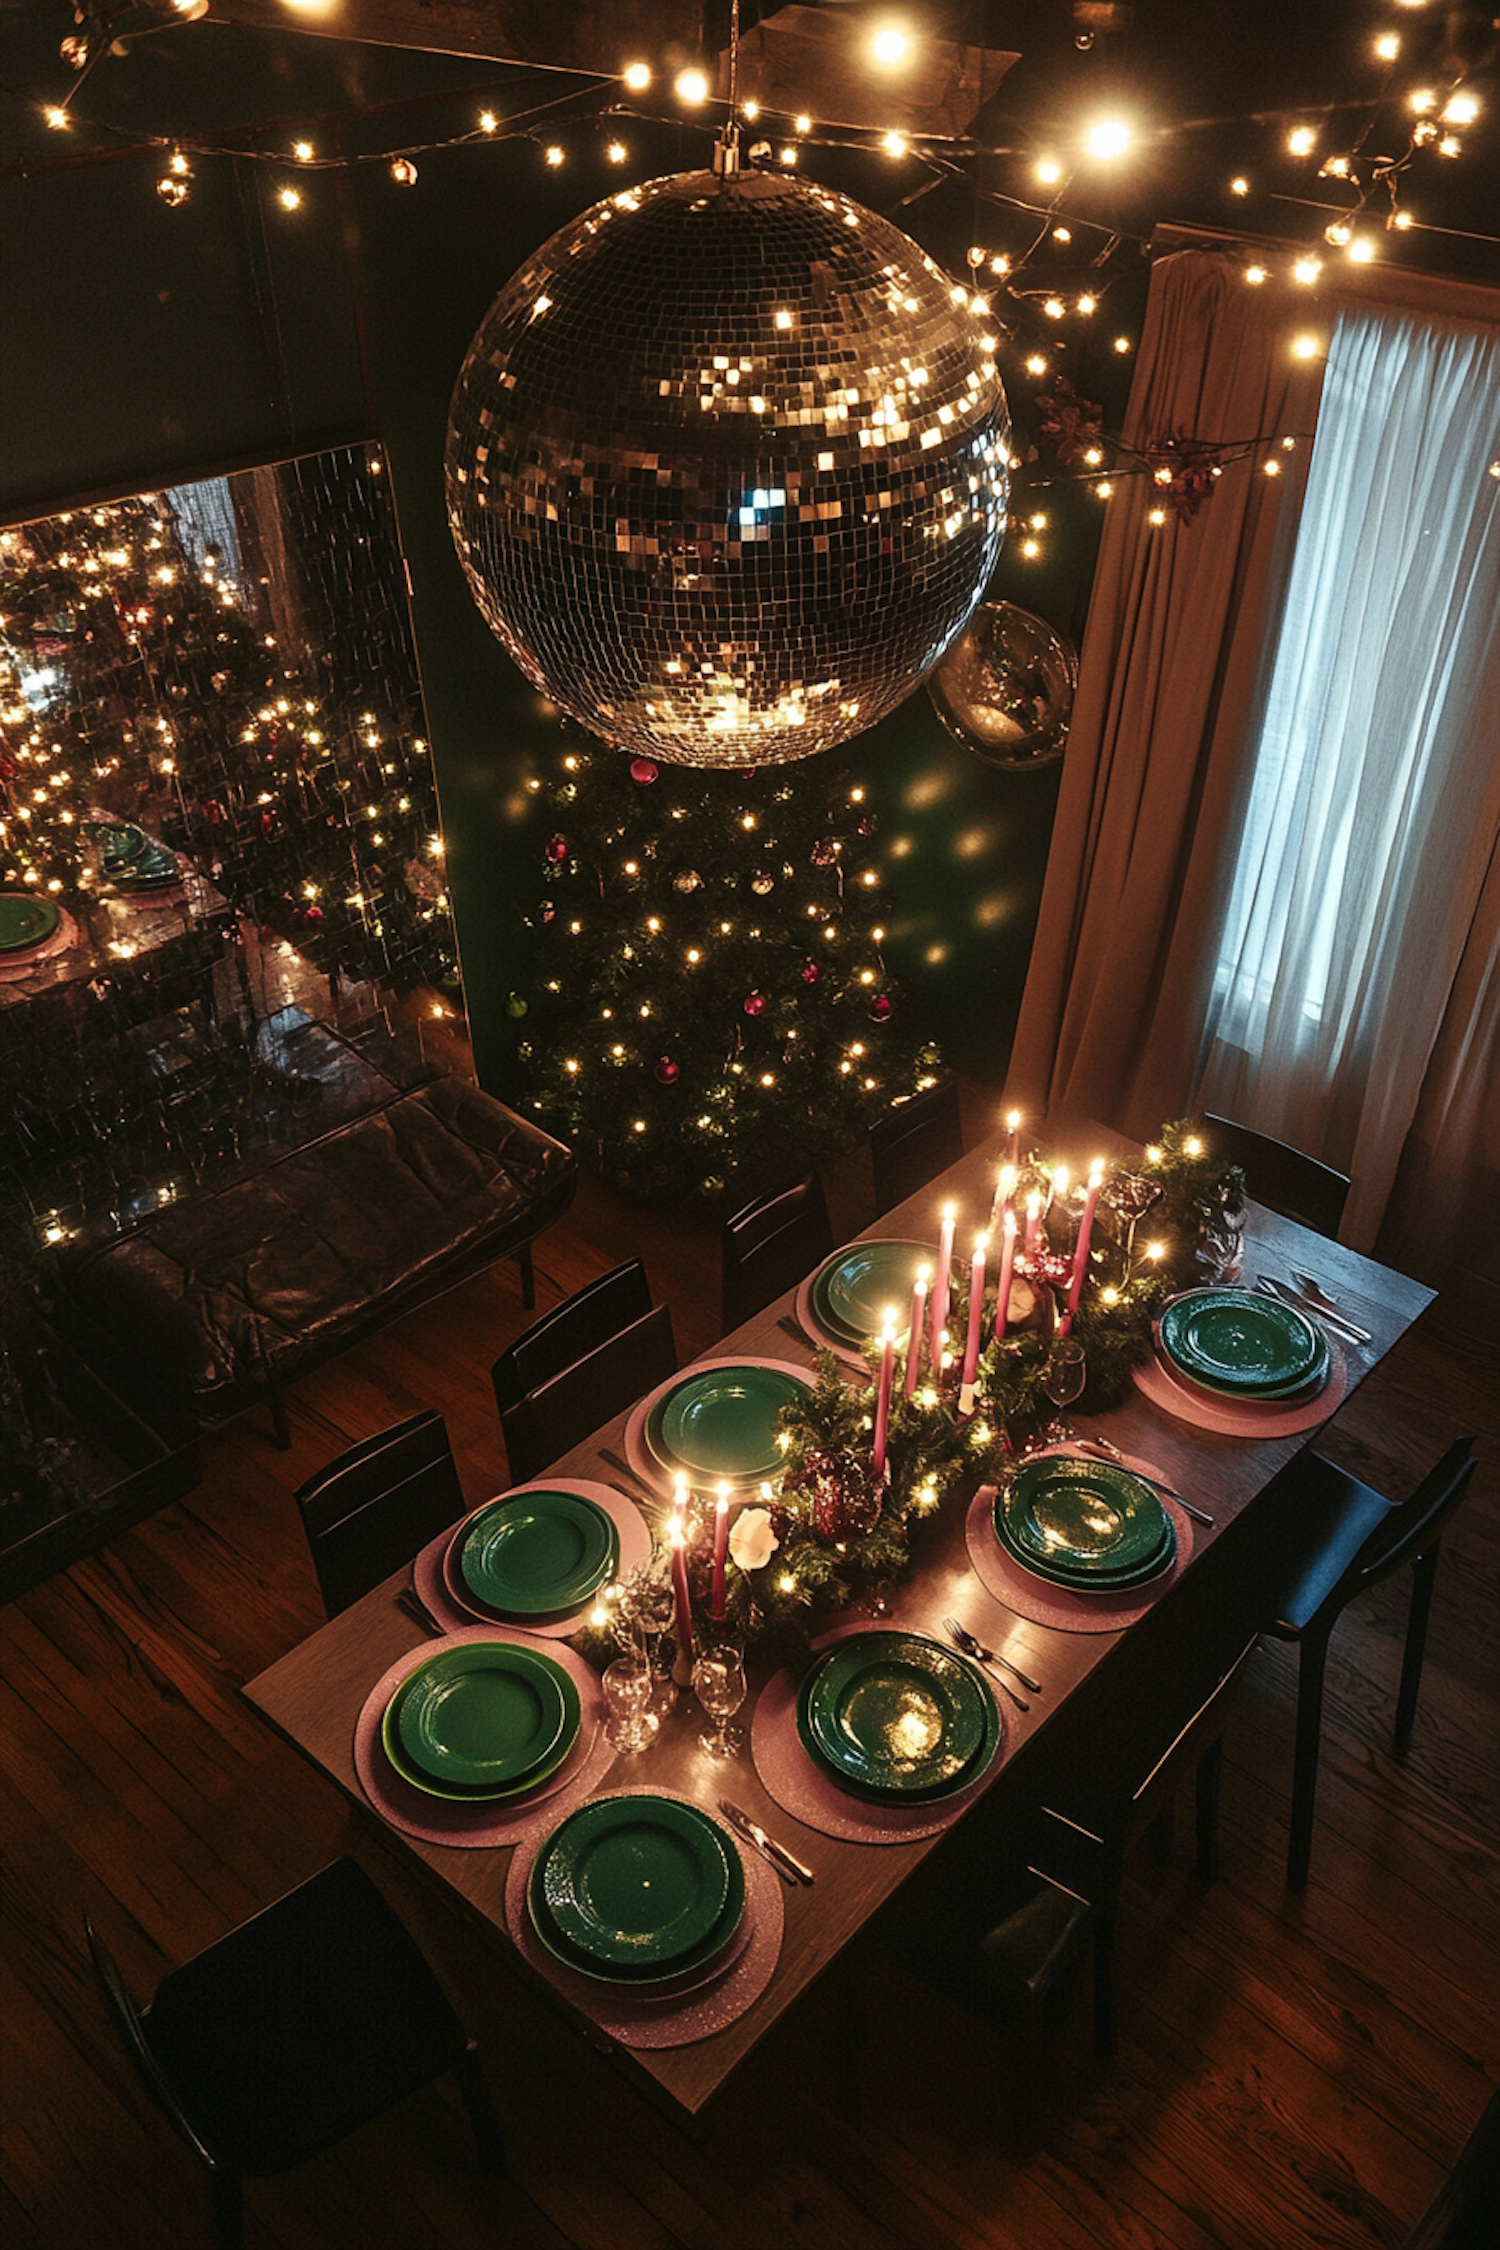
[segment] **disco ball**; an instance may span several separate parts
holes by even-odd
[[[1044,621],[1006,602],[984,603],[929,679],[929,696],[939,716],[954,738],[991,764],[1006,770],[1049,764],[1062,756],[1068,733],[1077,679],[1077,656],[1071,645]]]
[[[479,610],[528,678],[571,715],[628,756],[739,769],[805,757],[865,731],[909,695],[969,616],[995,564],[1007,516],[1009,419],[985,318],[905,234],[843,195],[783,176],[701,173],[667,176],[602,201],[554,235],[502,291],[474,339],[455,388],[445,459],[449,521]]]

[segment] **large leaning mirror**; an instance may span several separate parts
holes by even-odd
[[[0,1228],[15,1243],[128,1224],[146,1205],[375,1099],[399,1049],[459,1019],[461,1002],[438,811],[389,481],[379,449],[358,445],[71,510],[0,530],[0,1101]]]

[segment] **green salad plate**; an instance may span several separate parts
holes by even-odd
[[[614,1574],[618,1558],[618,1530],[603,1509],[583,1496],[565,1490],[536,1490],[502,1497],[478,1510],[470,1520],[458,1557],[461,1578],[467,1590],[495,1611],[514,1616],[543,1616],[577,1607]]]
[[[871,1240],[848,1245],[820,1268],[812,1283],[812,1307],[831,1332],[857,1344],[881,1334],[887,1309],[896,1311],[898,1330],[907,1327],[913,1285],[919,1265],[934,1266],[938,1251],[930,1244],[905,1240]]]
[[[148,840],[144,849],[137,857],[117,868],[106,867],[117,889],[123,891],[152,890],[169,886],[181,880],[181,869],[175,854],[156,842]]]
[[[135,823],[123,821],[117,822],[83,822],[83,832],[100,843],[104,871],[112,874],[138,860],[146,850],[147,838],[144,831]]]
[[[563,1667],[541,1652],[500,1642],[465,1642],[439,1651],[410,1674],[395,1704],[395,1728],[406,1763],[441,1783],[490,1789],[517,1786],[531,1777],[564,1737],[570,1712]]]
[[[566,1818],[539,1849],[529,1884],[530,1912],[539,1937],[570,1965],[609,1981],[635,1983],[679,1976],[711,1959],[733,1936],[744,1906],[744,1876],[738,1853],[720,1827],[696,1806],[663,1796],[640,1794],[594,1800]]]
[[[507,1785],[473,1786],[437,1781],[408,1758],[400,1742],[398,1723],[403,1687],[391,1699],[382,1718],[381,1739],[386,1758],[398,1776],[421,1793],[451,1803],[473,1805],[501,1804],[539,1787],[559,1770],[577,1742],[581,1723],[581,1700],[575,1682],[564,1672],[562,1676],[567,1709],[563,1729],[557,1742],[535,1767]]]
[[[1207,1288],[1186,1293],[1165,1307],[1158,1327],[1163,1350],[1179,1371],[1220,1391],[1243,1397],[1275,1397],[1313,1382],[1321,1365],[1326,1370],[1328,1349],[1326,1335],[1298,1310],[1273,1298],[1245,1290]]]
[[[921,1634],[893,1629],[852,1636],[830,1648],[804,1681],[798,1699],[798,1728],[808,1754],[844,1788],[879,1801],[928,1801],[965,1787],[987,1767],[1000,1739],[996,1705],[980,1675],[966,1660]]]
[[[695,1480],[745,1483],[774,1474],[784,1458],[777,1434],[780,1411],[806,1391],[807,1384],[780,1369],[748,1365],[727,1365],[686,1377],[652,1408],[645,1425],[646,1442],[656,1461],[670,1473],[683,1472]]]
[[[1172,1535],[1171,1521],[1159,1497],[1143,1481],[1121,1466],[1063,1455],[1045,1455],[1023,1462],[997,1499],[996,1522],[1007,1545],[1023,1560],[1075,1576],[1118,1579],[1160,1559]]]
[[[56,931],[60,920],[60,909],[52,899],[27,892],[7,892],[0,895],[0,954],[39,945]]]

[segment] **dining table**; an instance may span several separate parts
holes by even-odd
[[[806,1794],[786,1734],[796,1680],[751,1650],[743,1752],[718,1760],[700,1745],[703,1715],[686,1689],[646,1750],[616,1756],[597,1733],[569,1788],[535,1806],[529,1826],[501,1822],[492,1840],[477,1844],[391,1805],[372,1782],[370,1731],[382,1697],[423,1645],[423,1628],[407,1605],[408,1572],[399,1571],[250,1681],[243,1692],[278,1732],[375,1819],[479,1935],[681,2122],[696,2119],[746,2058],[953,1831],[999,1792],[1024,1789],[1027,1765],[1100,1668],[1150,1619],[1158,1663],[1171,1664],[1174,1615],[1188,1616],[1194,1587],[1237,1583],[1252,1566],[1258,1517],[1274,1513],[1277,1476],[1312,1439],[1325,1413],[1271,1417],[1270,1433],[1209,1426],[1135,1382],[1121,1401],[1085,1426],[1179,1496],[1193,1514],[1176,1513],[1183,1549],[1165,1587],[1078,1626],[1038,1588],[1018,1591],[995,1571],[974,1526],[987,1501],[961,1486],[913,1532],[910,1567],[893,1586],[880,1625],[946,1639],[946,1619],[956,1617],[1004,1662],[994,1691],[1001,1748],[970,1790],[887,1823],[866,1804]],[[641,1791],[708,1811],[730,1798],[803,1863],[815,1880],[780,1883],[759,1852],[744,1850],[754,1936],[731,1975],[736,2001],[716,2008],[711,1995],[657,2015],[558,1967],[527,1928],[524,1875],[565,1806]],[[1244,1277],[1314,1274],[1363,1337],[1337,1336],[1337,1377],[1322,1403],[1330,1415],[1388,1354],[1433,1298],[1422,1284],[1248,1201]],[[631,1450],[632,1416],[618,1416],[557,1461],[550,1475],[606,1497],[636,1542],[665,1540],[667,1512]],[[954,1204],[972,1227],[989,1213],[1007,1137],[999,1132],[902,1205],[878,1217],[860,1240],[934,1241],[940,1205]],[[816,1339],[807,1332],[805,1291],[789,1290],[693,1365],[768,1362],[815,1376]],[[1081,1171],[1095,1155],[1128,1154],[1132,1145],[1083,1121],[1047,1120],[1037,1142]],[[830,1636],[876,1626],[844,1615],[825,1620]],[[547,1643],[583,1675],[589,1670],[562,1639]]]

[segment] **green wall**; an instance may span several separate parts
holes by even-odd
[[[169,211],[154,194],[159,163],[147,157],[0,181],[0,245],[7,316],[0,324],[0,511],[42,513],[84,493],[145,487],[188,474],[370,432],[387,444],[407,555],[476,1057],[485,1082],[508,1091],[510,1039],[504,997],[523,974],[521,907],[537,890],[522,782],[529,767],[558,747],[558,721],[501,652],[468,598],[446,527],[441,468],[449,393],[469,340],[493,297],[530,249],[621,178],[582,134],[572,163],[552,173],[529,140],[424,155],[415,188],[396,188],[384,163],[307,176],[302,210],[280,213],[268,167],[199,159],[190,203]],[[1060,769],[998,774],[951,742],[921,691],[843,757],[871,789],[897,898],[889,952],[919,1026],[965,1074],[996,1088],[1003,1079],[1035,918]],[[205,24],[138,49],[99,92],[125,126],[179,129],[323,113],[444,88],[469,89],[466,100],[361,127],[373,149],[465,129],[503,68]],[[1078,569],[1052,583],[1033,580],[1008,555],[997,591],[1077,631]],[[56,21],[40,5],[30,52],[11,63],[14,81],[56,94]],[[662,127],[637,177],[701,163],[702,142]],[[963,256],[923,227],[923,239],[938,257]],[[839,180],[876,201],[875,180]],[[34,128],[31,154],[57,153]]]

